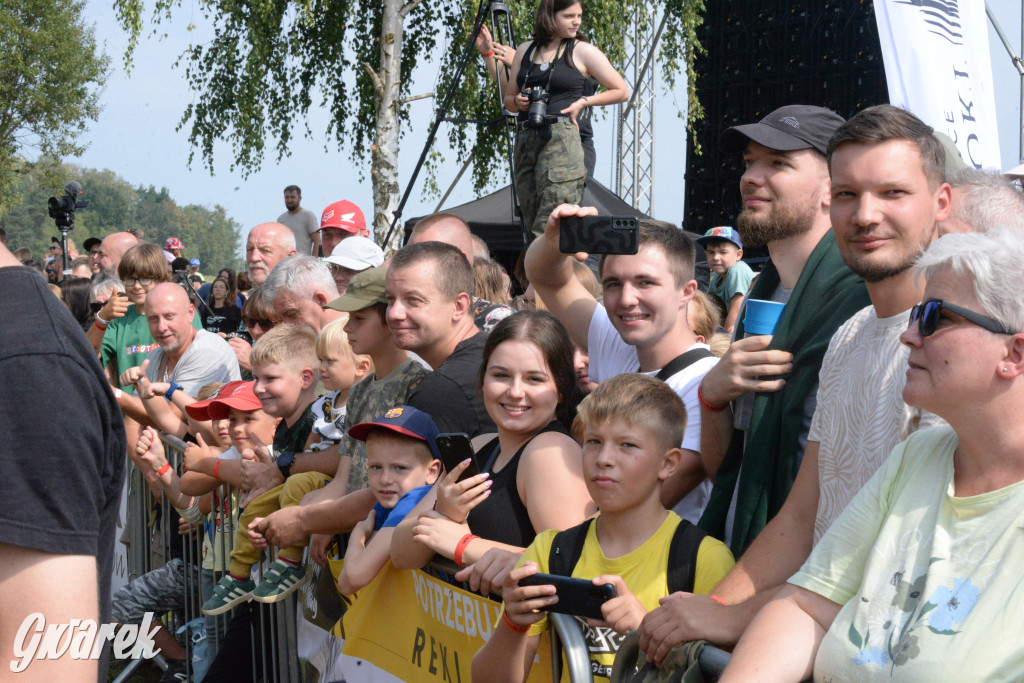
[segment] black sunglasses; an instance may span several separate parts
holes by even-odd
[[[255,328],[258,324],[262,329],[267,330],[273,328],[276,324],[276,322],[271,320],[259,318],[251,318],[245,317],[244,321],[246,325],[250,330]]]
[[[908,323],[908,327],[917,321],[919,332],[922,337],[927,337],[935,333],[943,310],[951,312],[993,333],[1013,335],[1017,333],[1000,322],[990,317],[944,301],[940,299],[930,299],[912,307]]]

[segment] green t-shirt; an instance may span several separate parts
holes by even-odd
[[[141,366],[149,352],[158,346],[152,338],[146,317],[136,311],[136,307],[131,305],[124,317],[113,319],[104,334],[100,352],[101,364],[104,368],[113,362],[114,377],[133,367]],[[197,311],[193,319],[193,328],[202,330],[202,323]],[[134,385],[119,387],[126,392],[134,396]]]
[[[738,294],[745,295],[748,291],[755,276],[751,268],[744,261],[739,261],[727,271],[724,278],[716,273],[712,273],[709,284],[708,292],[721,300],[728,311],[732,298]]]

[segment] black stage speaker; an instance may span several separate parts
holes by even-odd
[[[835,3],[818,0],[717,0],[708,3],[704,23],[698,34],[707,54],[697,57],[697,94],[705,109],[705,117],[697,125],[688,142],[685,189],[684,228],[699,234],[716,225],[733,225],[741,206],[738,186],[743,167],[739,155],[721,153],[718,148],[719,134],[731,125],[756,122],[775,109],[786,104],[807,104],[828,107],[846,118],[869,106],[889,101],[872,0],[843,0]],[[695,153],[695,141],[703,148],[700,155]]]

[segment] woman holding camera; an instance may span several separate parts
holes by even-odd
[[[539,0],[532,40],[518,46],[510,69],[515,76],[505,95],[504,104],[507,109],[519,113],[518,130],[514,155],[516,189],[525,224],[536,235],[542,234],[550,211],[562,203],[577,203],[581,201],[586,170],[579,129],[580,120],[589,122],[590,107],[614,104],[628,100],[629,92],[623,79],[600,50],[585,41],[585,37],[579,30],[583,12],[582,3],[577,0]],[[504,61],[506,47],[492,43],[491,53],[484,53],[485,59],[495,58]],[[588,78],[594,78],[606,90],[594,95],[586,95]]]

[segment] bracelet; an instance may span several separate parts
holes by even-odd
[[[704,397],[703,392],[702,385],[698,385],[698,398],[700,405],[710,412],[721,412],[727,408],[729,404],[718,405],[711,403]]]
[[[100,320],[97,316],[94,320],[94,326],[101,331],[105,331],[108,327],[108,323],[104,323],[100,321]]]
[[[518,634],[524,634],[528,632],[531,626],[527,625],[523,626],[517,624],[510,619],[507,613],[503,610],[502,615],[502,621],[509,629]]]
[[[172,400],[172,396],[175,391],[181,389],[181,386],[176,383],[172,381],[169,383],[169,387],[165,393],[165,397],[169,402]]]
[[[102,319],[98,312],[94,316],[94,323],[102,329],[104,329],[109,325],[111,321],[106,320]]]
[[[171,464],[168,462],[156,472],[157,476],[161,476],[171,470]]]
[[[728,606],[727,602],[721,598],[715,595],[709,595],[709,598],[715,602],[723,606]]]
[[[459,567],[464,567],[463,556],[465,550],[471,541],[480,537],[467,532],[458,542],[453,555],[453,560]]]
[[[486,59],[487,58],[492,57],[495,53],[495,52],[492,48],[492,50],[486,53],[481,53],[481,57]]]
[[[215,479],[220,480],[219,473],[219,468],[222,462],[222,461],[219,457],[213,468],[213,475]]]

